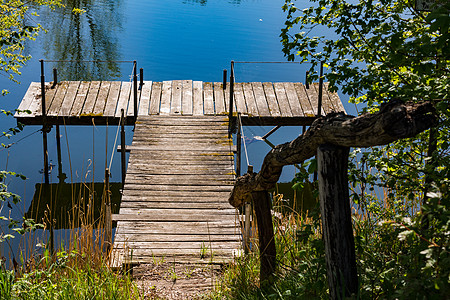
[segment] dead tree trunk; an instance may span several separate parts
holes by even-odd
[[[352,228],[347,173],[349,148],[326,144],[318,147],[317,155],[319,182],[319,196],[321,212],[323,236],[325,247],[325,253],[327,265],[327,276],[331,299],[343,299],[357,293],[358,289],[358,280],[357,276],[354,240]]]
[[[271,210],[272,206],[270,197],[268,191],[261,191],[259,192],[253,192],[252,195],[258,230],[260,257],[260,281],[263,282],[269,279],[275,270],[276,258],[276,252],[272,219],[271,216]]]
[[[316,120],[307,132],[291,142],[276,146],[266,155],[260,173],[249,173],[238,178],[229,197],[230,204],[235,207],[240,207],[250,193],[266,191],[274,187],[280,176],[283,166],[299,163],[314,156],[321,145],[328,144],[346,148],[353,147],[367,147],[387,144],[402,138],[412,137],[436,124],[437,118],[433,105],[429,102],[417,103],[405,103],[398,101],[393,101],[381,106],[378,112],[354,117],[341,114],[331,114]],[[353,293],[357,287],[355,277],[356,273],[353,236],[351,227],[346,168],[347,162],[340,162],[341,166],[324,167],[324,162],[329,160],[333,164],[338,164],[339,159],[347,161],[348,149],[345,158],[331,158],[337,153],[331,154],[324,148],[321,154],[322,166],[328,170],[340,171],[334,175],[323,173],[319,179],[322,183],[320,194],[323,208],[324,228],[327,227],[327,262],[330,281],[330,291],[335,294],[340,292],[339,284],[344,280],[341,286],[347,289],[347,294]],[[261,274],[261,277],[268,278],[274,270],[273,264],[268,261],[261,260],[262,265],[266,263],[271,267],[262,266],[261,270],[265,270],[270,273]],[[273,231],[270,213],[263,213],[258,219],[267,218],[260,227],[271,227]],[[264,239],[264,243],[274,239],[265,235],[259,239]],[[255,210],[258,205],[266,205],[265,201],[255,202]],[[351,264],[345,267],[341,264]],[[333,201],[342,201],[344,204]],[[339,186],[339,191],[334,190]],[[266,207],[261,210],[266,211]]]

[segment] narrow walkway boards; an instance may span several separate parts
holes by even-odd
[[[164,116],[138,117],[132,144],[129,148],[131,153],[129,160],[122,200],[119,214],[112,217],[117,223],[113,249],[114,253],[115,265],[120,265],[127,260],[133,263],[154,262],[160,260],[181,262],[208,263],[221,263],[230,261],[241,249],[240,232],[237,220],[236,210],[228,204],[228,196],[235,179],[232,144],[227,135],[227,119],[223,116],[212,117]]]

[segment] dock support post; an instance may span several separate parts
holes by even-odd
[[[317,153],[319,180],[319,196],[322,220],[323,236],[327,269],[327,275],[330,294],[330,299],[345,299],[357,294],[358,290],[358,283],[354,241],[352,225],[348,186],[348,160],[349,148],[327,144],[318,146]]]
[[[236,175],[239,176],[241,175],[241,134],[240,117],[240,113],[238,113],[238,122],[237,126],[238,126],[237,130],[236,141],[236,147],[237,152],[236,155]]]
[[[124,109],[121,109],[121,162],[122,182],[122,186],[124,186],[126,173],[126,155],[125,136],[125,131],[124,126],[125,122],[124,113]]]
[[[41,77],[40,75],[41,83],[41,101],[42,117],[43,125],[42,129],[43,137],[43,141],[44,163],[44,182],[45,184],[49,184],[49,175],[48,154],[47,137],[48,129],[46,117],[46,113],[45,92],[45,83],[44,64],[44,60],[40,58]]]
[[[137,91],[137,64],[136,60],[132,63],[134,63],[133,72],[133,83],[134,101],[134,116],[136,122],[138,110]]]
[[[223,90],[227,89],[226,88],[227,82],[227,69],[224,69],[223,72]]]
[[[322,104],[323,86],[323,62],[321,62],[320,65],[320,70],[319,83],[318,100],[318,116],[321,116]]]
[[[104,248],[106,253],[109,253],[112,243],[112,217],[111,213],[110,192],[110,188],[109,181],[110,173],[108,168],[106,168],[105,171],[105,226],[105,241],[104,239],[105,246]]]
[[[233,115],[233,106],[234,82],[234,61],[231,61],[230,81],[230,91],[229,110],[229,122],[228,135],[230,139],[232,133],[235,132],[235,121]]]
[[[246,202],[244,208],[245,219],[244,220],[244,253],[247,254],[250,252],[250,232],[251,234],[250,227],[250,218],[252,210],[251,206],[252,208],[251,202]],[[253,171],[253,166],[249,164],[247,173],[252,175]]]

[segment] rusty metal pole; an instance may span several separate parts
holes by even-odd
[[[234,61],[231,61],[230,81],[230,91],[229,110],[229,123],[228,134],[229,138],[230,138],[235,129],[234,126],[235,124],[233,114],[233,106],[234,82]]]
[[[144,86],[143,75],[143,68],[140,68],[140,76],[139,74],[140,80],[140,85],[139,89],[142,89],[143,84]]]
[[[237,127],[238,125],[236,139],[237,146],[236,161],[236,175],[239,176],[241,175],[241,134],[240,117],[240,113],[238,113],[238,122]]]
[[[45,87],[44,63],[44,59],[40,59],[41,75],[40,77],[41,81],[41,99],[42,119],[43,125],[42,129],[43,137],[43,141],[44,163],[44,182],[45,184],[49,184],[49,175],[48,154],[48,150],[47,137],[48,129],[46,116]]]
[[[122,182],[122,186],[124,186],[126,173],[126,155],[125,136],[125,131],[124,127],[125,121],[124,113],[124,109],[121,109],[121,162]]]
[[[306,89],[309,89],[309,80],[308,82],[309,74],[311,72],[307,71],[306,72],[305,79],[305,83]]]
[[[226,88],[227,82],[227,69],[224,69],[223,72],[223,90],[227,89]]]
[[[318,116],[321,116],[322,108],[322,104],[323,86],[323,62],[321,62],[320,65],[320,72],[319,83],[318,100]]]
[[[244,208],[245,219],[244,220],[244,253],[247,254],[250,252],[250,237],[251,233],[250,226],[251,222],[250,218],[252,214],[251,207],[251,202],[246,202]],[[249,164],[247,173],[252,174],[253,172],[253,166]]]
[[[134,116],[135,120],[137,119],[138,109],[137,89],[137,63],[138,62],[134,61],[133,74],[133,83],[134,101]]]

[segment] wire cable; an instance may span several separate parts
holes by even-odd
[[[250,166],[248,155],[246,144],[244,130],[243,132],[243,128],[240,116],[238,114],[239,124],[240,128],[241,126],[241,137],[243,141],[244,147],[245,157],[246,155],[247,166]]]
[[[14,145],[31,136],[40,131],[42,131],[42,129],[38,129],[40,130],[37,130],[31,133],[24,137],[23,137],[16,141],[7,145],[3,145],[3,147],[0,151],[1,153],[4,150],[9,148]]]

